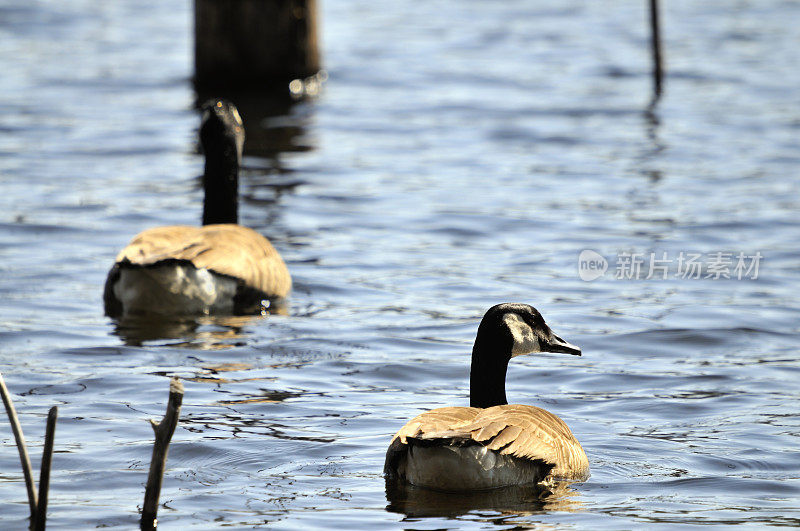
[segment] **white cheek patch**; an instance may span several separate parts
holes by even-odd
[[[512,335],[513,340],[512,351],[512,357],[527,354],[539,352],[541,351],[538,338],[531,327],[522,320],[517,314],[511,313],[504,314],[503,320],[508,327]]]

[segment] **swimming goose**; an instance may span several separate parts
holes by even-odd
[[[291,277],[281,257],[266,238],[249,228],[238,225],[238,173],[244,141],[244,128],[236,106],[224,100],[213,100],[204,104],[200,138],[205,157],[203,227],[168,226],[149,229],[138,234],[118,255],[105,284],[104,297],[106,314],[113,317],[135,314],[170,314],[191,315],[215,313],[236,314],[256,313],[287,296],[291,288]]]
[[[535,308],[525,304],[506,303],[494,306],[487,311],[479,326],[473,349],[470,379],[470,407],[446,407],[434,409],[416,416],[403,426],[393,438],[387,452],[384,469],[387,478],[401,479],[417,486],[448,491],[465,491],[535,483],[552,478],[582,480],[589,476],[588,460],[584,451],[565,423],[555,415],[541,408],[525,405],[508,405],[505,393],[505,380],[508,363],[514,356],[542,352],[556,352],[580,355],[581,350],[553,333]]]

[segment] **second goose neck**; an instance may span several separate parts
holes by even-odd
[[[238,161],[234,156],[209,157],[206,159],[205,170],[203,177],[203,184],[205,194],[203,216],[203,225],[222,223],[238,223]]]
[[[470,377],[470,407],[486,408],[507,403],[505,388],[506,373],[510,356],[511,345],[504,341],[496,342],[488,341],[484,338],[477,337],[473,348]]]

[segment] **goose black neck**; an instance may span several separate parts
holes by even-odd
[[[238,223],[238,176],[239,164],[235,148],[231,147],[216,153],[206,151],[205,171],[203,177],[205,196],[202,222],[204,225],[222,223]]]
[[[508,403],[506,398],[505,389],[506,374],[511,350],[511,338],[499,336],[487,337],[480,329],[473,348],[470,377],[470,407],[485,408]]]

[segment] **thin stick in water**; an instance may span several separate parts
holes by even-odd
[[[37,508],[37,498],[32,473],[32,469],[22,430],[13,403],[1,373],[0,374],[0,391],[16,442],[18,449],[22,468],[27,490],[31,516],[32,521],[35,517]]]
[[[155,440],[145,495],[140,526],[141,530],[155,530],[157,525],[157,517],[158,503],[167,456],[169,444],[178,422],[184,391],[183,386],[178,378],[173,378],[170,382],[170,393],[165,416],[160,423],[150,420],[151,424],[155,433]]]
[[[662,92],[662,75],[663,77],[660,31],[658,0],[650,0],[650,14],[651,36],[651,43],[653,63],[654,91],[654,100],[659,98]]]
[[[36,514],[34,527],[35,531],[45,531],[47,509],[50,474],[54,442],[55,430],[58,412],[57,406],[53,406],[49,411],[48,415],[45,438],[39,481],[39,489],[37,510]]]

